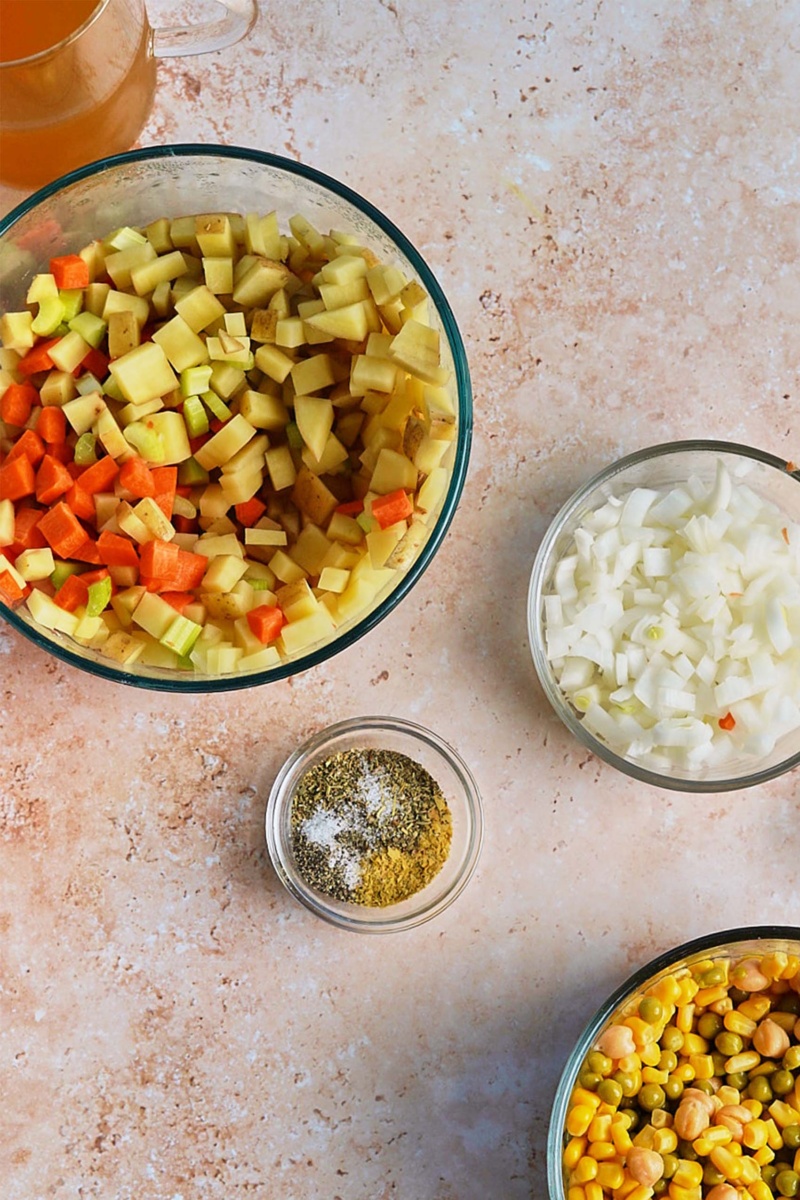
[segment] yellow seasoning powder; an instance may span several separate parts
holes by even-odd
[[[309,885],[334,898],[371,907],[384,907],[403,900],[421,890],[437,875],[449,856],[452,838],[452,815],[439,785],[423,766],[406,755],[392,750],[368,748],[340,751],[315,764],[301,778],[292,801],[291,820],[292,849],[299,872]]]

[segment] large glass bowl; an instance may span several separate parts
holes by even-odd
[[[546,651],[546,597],[554,591],[554,578],[558,562],[575,548],[575,533],[588,515],[601,507],[610,497],[623,498],[637,488],[667,489],[695,478],[709,489],[713,484],[718,463],[723,463],[735,481],[742,481],[762,499],[775,505],[789,522],[800,522],[800,474],[793,464],[768,453],[740,444],[707,440],[691,440],[657,445],[640,450],[613,463],[580,487],[554,517],[537,552],[530,580],[527,609],[529,642],[540,683],[557,714],[574,736],[600,758],[622,772],[654,786],[688,792],[720,792],[758,785],[800,765],[800,728],[777,739],[772,749],[760,755],[738,753],[723,763],[689,767],[662,759],[658,763],[621,754],[587,726],[582,713],[568,700]],[[797,679],[794,700],[800,700],[800,683]]]
[[[333,229],[355,234],[384,261],[398,265],[407,277],[417,279],[430,297],[431,322],[440,332],[443,365],[451,370],[451,385],[457,406],[457,435],[450,453],[448,484],[437,515],[429,522],[429,534],[410,567],[380,592],[371,607],[337,629],[332,639],[268,670],[219,676],[139,666],[122,667],[34,624],[23,608],[12,611],[0,604],[1,616],[39,647],[86,671],[113,680],[149,688],[189,692],[222,691],[261,684],[295,674],[320,663],[354,643],[382,620],[406,597],[434,557],[454,515],[467,472],[472,430],[472,403],[470,379],[463,342],[447,300],[427,263],[398,228],[368,201],[343,184],[306,165],[255,150],[225,146],[176,144],[133,151],[110,157],[70,173],[31,196],[0,221],[0,312],[22,309],[32,275],[46,269],[50,256],[77,251],[93,238],[127,224],[141,226],[159,218],[203,212],[268,212],[276,209],[283,229],[291,215],[300,213],[325,232]]]
[[[640,999],[664,978],[706,960],[728,960],[735,962],[750,956],[758,958],[777,952],[800,957],[800,926],[765,925],[736,928],[702,936],[661,954],[638,969],[605,1000],[584,1029],[566,1063],[557,1087],[549,1128],[547,1150],[548,1189],[550,1200],[567,1200],[568,1189],[563,1162],[563,1152],[569,1140],[565,1125],[571,1097],[587,1057],[606,1028],[635,1010]]]

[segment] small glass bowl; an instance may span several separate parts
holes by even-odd
[[[707,484],[713,482],[718,461],[722,462],[736,481],[743,479],[762,499],[774,504],[791,521],[800,522],[800,474],[790,462],[746,445],[710,440],[691,440],[650,446],[612,463],[577,490],[555,516],[540,545],[531,574],[527,603],[528,635],[534,663],[541,684],[556,713],[571,732],[598,757],[629,776],[657,787],[695,793],[723,792],[761,784],[800,765],[800,728],[778,739],[772,751],[760,759],[742,754],[720,765],[688,769],[676,764],[656,767],[619,754],[590,730],[560,687],[546,651],[545,596],[551,592],[556,565],[574,543],[575,532],[589,514],[602,506],[611,496],[622,497],[637,487],[669,488],[695,477]]]
[[[607,1026],[629,1013],[638,1003],[640,998],[663,977],[705,959],[759,957],[777,951],[800,956],[800,927],[776,925],[742,927],[705,935],[667,951],[645,964],[616,989],[600,1007],[583,1031],[567,1061],[557,1087],[549,1128],[547,1150],[548,1193],[551,1200],[566,1200],[568,1189],[562,1160],[563,1150],[569,1138],[565,1126],[571,1095],[586,1058]]]
[[[478,789],[470,770],[458,754],[437,735],[412,722],[393,717],[374,716],[346,720],[323,729],[295,750],[283,765],[272,787],[266,811],[266,836],[269,853],[277,875],[291,895],[324,920],[347,930],[369,933],[388,933],[412,928],[442,913],[460,894],[472,876],[479,857],[483,835],[482,805]],[[448,858],[436,876],[422,889],[406,899],[382,908],[339,901],[313,888],[301,877],[291,846],[291,806],[296,789],[308,769],[335,753],[355,749],[379,749],[403,753],[426,769],[440,787],[452,814],[452,842]]]

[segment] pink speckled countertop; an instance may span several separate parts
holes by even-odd
[[[527,648],[525,598],[532,560],[548,520],[577,485],[612,458],[658,440],[718,435],[800,459],[800,160],[798,3],[573,4],[566,1],[263,3],[247,42],[206,58],[161,62],[157,103],[140,143],[202,140],[246,144],[301,159],[349,184],[390,215],[432,264],[466,338],[475,396],[475,444],[462,504],[442,549],[409,598],[364,640],[326,665],[287,682],[207,700],[118,688],[53,661],[3,624],[0,634],[0,1008],[0,1175],[4,1200],[79,1197],[135,1200],[543,1200],[545,1136],[554,1089],[568,1049],[601,1000],[636,965],[688,937],[742,923],[800,918],[800,823],[796,774],[746,793],[700,797],[658,791],[623,778],[577,746],[546,705]],[[306,913],[283,893],[267,860],[262,824],[268,790],[281,762],[302,738],[331,721],[365,713],[394,713],[431,726],[465,755],[485,796],[486,842],[476,876],[452,910],[412,933],[376,939],[339,932]],[[21,196],[2,191],[3,211]]]

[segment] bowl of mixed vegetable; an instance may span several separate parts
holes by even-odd
[[[92,164],[41,190],[0,221],[0,615],[40,647],[83,669],[125,683],[170,690],[202,691],[253,686],[305,670],[355,642],[404,599],[436,553],[454,514],[466,475],[472,428],[470,379],[462,341],[444,293],[419,253],[386,217],[351,189],[305,165],[244,148],[177,145],[134,151]]]
[[[698,938],[647,963],[609,997],[586,1027],[567,1063],[557,1089],[548,1142],[548,1181],[551,1200],[609,1200],[620,1197],[642,1200],[663,1196],[673,1200],[773,1200],[800,1195],[800,927],[765,926],[736,929]]]
[[[558,513],[542,541],[533,567],[528,598],[529,639],[538,676],[553,707],[570,730],[600,758],[633,777],[656,786],[694,792],[724,791],[762,783],[800,764],[800,475],[792,463],[760,450],[733,443],[701,440],[655,445],[616,461],[579,489]]]

